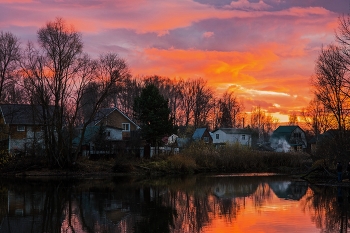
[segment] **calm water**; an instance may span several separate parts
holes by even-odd
[[[350,188],[333,186],[314,186],[302,181],[292,181],[283,176],[253,175],[235,175],[227,176],[199,176],[187,178],[147,180],[137,180],[132,178],[118,177],[111,179],[61,180],[42,180],[4,179],[0,181],[0,232],[36,232],[74,232],[78,233],[87,232],[133,232],[137,233],[178,232],[200,233],[219,232],[253,233],[294,232],[347,232],[349,217]]]

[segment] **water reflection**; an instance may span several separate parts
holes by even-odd
[[[350,188],[346,186],[314,186],[302,181],[293,181],[283,176],[255,176],[201,176],[186,178],[147,180],[138,180],[126,177],[117,177],[112,179],[66,180],[39,180],[7,179],[0,181],[0,232],[74,232],[78,233],[103,232],[183,232],[317,232],[347,232],[349,219]]]

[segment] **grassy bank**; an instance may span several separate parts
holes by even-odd
[[[292,152],[288,153],[267,152],[252,150],[249,148],[238,145],[223,146],[218,149],[214,148],[213,146],[202,143],[194,143],[179,154],[173,155],[165,155],[157,156],[148,160],[142,160],[139,165],[150,172],[169,173],[187,173],[210,172],[272,172],[293,173],[297,173],[305,171],[313,164],[309,154],[303,153]]]
[[[292,174],[305,172],[312,164],[310,156],[305,153],[288,153],[266,152],[252,150],[248,148],[237,145],[225,146],[216,149],[211,145],[203,143],[194,143],[179,154],[171,155],[158,155],[148,159],[141,159],[131,155],[125,155],[110,159],[90,160],[81,156],[75,164],[65,169],[57,168],[48,168],[44,158],[36,158],[28,157],[8,159],[1,164],[0,171],[2,174],[31,175],[101,175],[126,174],[156,175],[173,174],[190,174],[208,172],[276,172]]]

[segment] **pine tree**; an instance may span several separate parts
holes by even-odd
[[[133,107],[135,118],[140,122],[141,128],[141,134],[143,138],[154,146],[158,145],[161,141],[162,137],[167,136],[175,132],[175,128],[172,123],[172,119],[170,117],[171,112],[168,106],[168,102],[160,93],[158,89],[155,85],[151,84],[147,84],[141,92],[140,96],[136,97],[134,103],[134,107]]]

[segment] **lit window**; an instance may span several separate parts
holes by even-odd
[[[124,131],[130,131],[130,124],[128,123],[122,123],[123,132]]]
[[[18,125],[17,127],[17,131],[25,131],[25,126],[21,125]]]
[[[216,139],[219,139],[219,134],[216,134]]]

